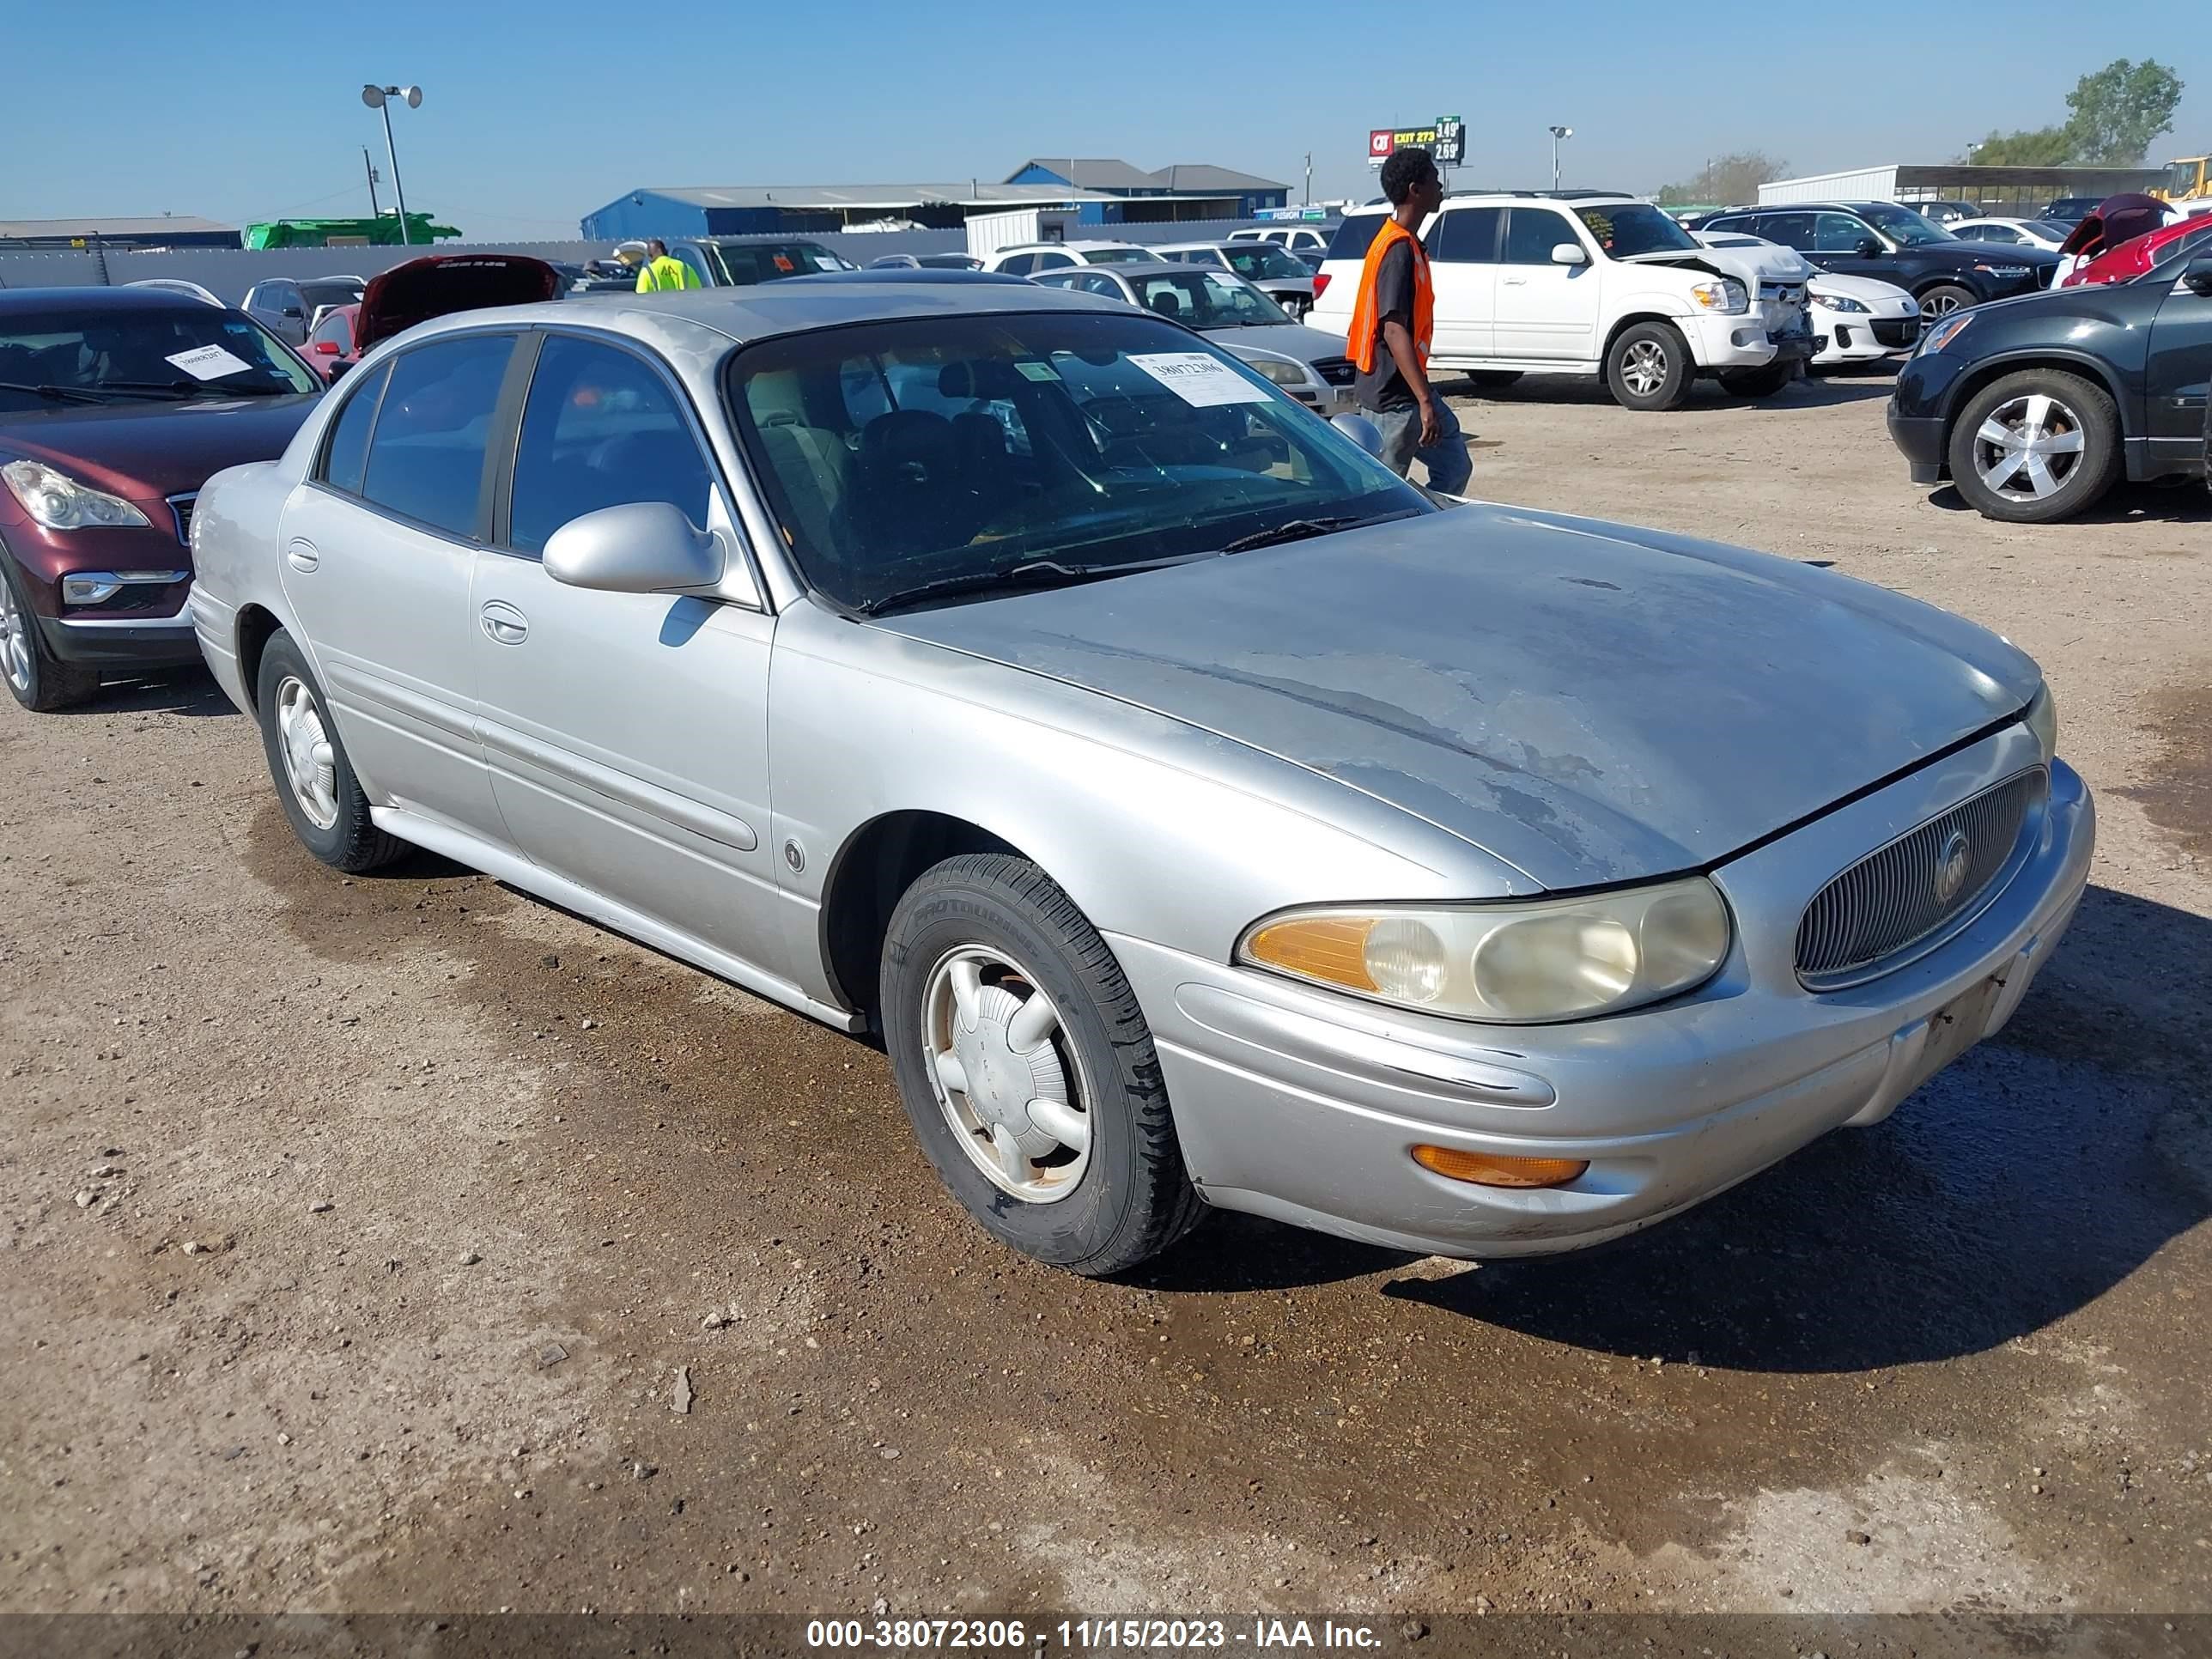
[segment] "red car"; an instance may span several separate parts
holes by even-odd
[[[2058,287],[2116,283],[2132,280],[2184,253],[2212,246],[2212,215],[2200,215],[2172,222],[2106,250],[2065,276]]]
[[[325,353],[312,336],[307,349],[310,359],[331,380],[352,367],[370,348],[420,322],[457,311],[538,302],[561,297],[566,283],[552,265],[534,258],[511,253],[428,255],[394,267],[369,280],[359,304],[340,308],[346,314],[343,325],[336,323],[336,313],[324,320],[333,331],[329,343],[340,349]]]
[[[361,305],[355,303],[330,307],[309,334],[301,349],[310,364],[327,384],[358,357],[354,335]]]
[[[311,408],[321,386],[292,350],[245,313],[172,292],[126,286],[11,290],[0,294],[0,678],[24,708],[46,712],[96,693],[102,672],[194,664],[201,659],[186,605],[191,572],[188,529],[198,488],[220,469],[279,456]]]

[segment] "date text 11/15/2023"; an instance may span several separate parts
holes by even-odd
[[[1372,1626],[1359,1623],[1256,1617],[1242,1623],[1221,1619],[1085,1618],[1027,1624],[1021,1620],[939,1619],[814,1620],[805,1627],[806,1645],[814,1649],[890,1651],[920,1650],[1018,1650],[1058,1647],[1079,1651],[1243,1648],[1262,1651],[1300,1649],[1373,1650],[1382,1646],[1382,1638]]]

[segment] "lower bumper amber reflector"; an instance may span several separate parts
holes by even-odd
[[[1495,1188],[1537,1188],[1563,1185],[1580,1177],[1589,1167],[1587,1160],[1507,1157],[1425,1144],[1414,1146],[1411,1155],[1421,1166],[1451,1179]]]

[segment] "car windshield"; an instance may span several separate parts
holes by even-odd
[[[1395,474],[1239,363],[1159,319],[1132,312],[1070,310],[899,319],[772,337],[734,354],[727,387],[736,426],[805,580],[836,604],[862,610],[945,583],[981,592],[1040,578],[1076,580],[1221,551],[1234,541],[1316,520],[1349,524],[1437,510]]]
[[[13,313],[0,317],[0,410],[18,411],[68,403],[202,396],[215,398],[319,391],[320,381],[257,323],[240,314],[181,298],[157,307],[58,307],[51,312]]]
[[[1158,313],[1200,330],[1279,325],[1291,322],[1287,313],[1259,290],[1231,273],[1209,268],[1177,266],[1169,270],[1121,272],[1134,291],[1139,303]]]
[[[1221,250],[1231,270],[1248,279],[1303,279],[1310,274],[1307,267],[1297,258],[1274,244],[1235,244]]]
[[[1628,258],[1649,253],[1695,251],[1699,245],[1673,218],[1650,204],[1632,203],[1585,206],[1577,210],[1578,217],[1605,252],[1613,258]]]
[[[325,279],[301,282],[299,285],[305,304],[311,313],[316,307],[357,303],[363,296],[363,283],[349,279]]]
[[[974,270],[981,269],[981,261],[972,256],[963,254],[927,254],[919,256],[918,262],[921,268]]]
[[[796,241],[775,243],[720,243],[716,246],[732,285],[750,285],[804,274],[852,270],[856,267],[826,247],[809,242]]]
[[[1952,240],[1947,232],[1917,212],[1893,204],[1871,203],[1856,205],[1852,210],[1902,246],[1915,246]]]
[[[1140,262],[1149,262],[1156,257],[1148,249],[1131,246],[1096,248],[1079,251],[1081,258],[1087,263],[1096,264]]]

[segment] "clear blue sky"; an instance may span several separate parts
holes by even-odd
[[[1210,161],[1297,184],[1310,150],[1316,196],[1371,195],[1366,128],[1458,112],[1470,128],[1470,180],[1535,183],[1549,175],[1548,123],[1571,124],[1565,179],[1648,191],[1728,150],[1764,149],[1801,173],[1895,161],[1948,160],[1990,129],[2053,123],[2077,75],[2117,57],[2159,57],[2189,85],[2178,123],[2151,158],[2212,149],[2212,34],[2203,0],[2017,0],[1981,15],[1892,0],[1727,9],[1631,0],[1506,4],[1467,0],[1385,7],[1367,0],[1083,6],[845,0],[694,4],[672,0],[382,0],[319,10],[211,0],[78,0],[64,32],[75,46],[29,42],[18,9],[18,63],[0,118],[0,218],[181,212],[228,220],[366,210],[360,146],[382,157],[382,128],[357,97],[363,80],[420,83],[425,106],[393,114],[410,208],[432,210],[477,237],[574,236],[580,215],[636,185],[1003,178],[1030,155],[1119,155],[1142,167]]]

